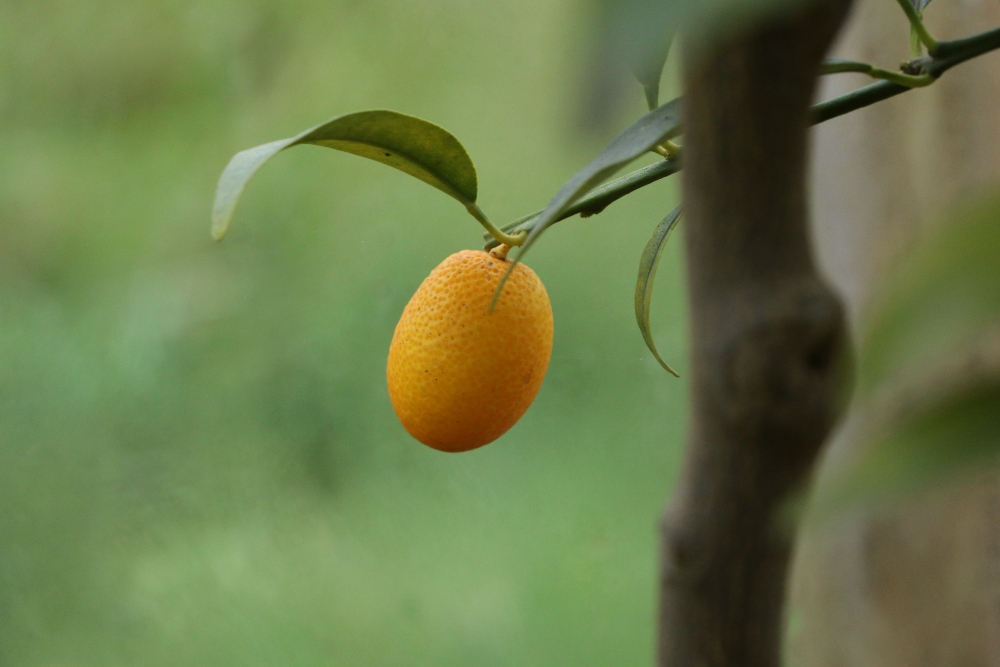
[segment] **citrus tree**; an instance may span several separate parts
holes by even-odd
[[[664,370],[677,375],[656,349],[650,326],[651,295],[659,257],[683,216],[691,323],[691,415],[684,471],[662,524],[659,659],[661,665],[778,665],[786,582],[797,514],[789,509],[802,493],[853,384],[871,409],[870,439],[882,443],[851,477],[818,502],[831,509],[887,489],[914,489],[966,463],[979,463],[1000,448],[1000,362],[945,385],[935,381],[936,358],[982,352],[1000,317],[1000,277],[995,260],[999,204],[990,201],[971,211],[915,255],[859,348],[856,384],[841,301],[819,276],[810,250],[806,189],[808,127],[934,82],[952,67],[1000,47],[1000,28],[941,42],[921,22],[928,0],[898,0],[909,26],[913,58],[894,69],[877,64],[823,58],[849,10],[849,0],[631,0],[602,7],[604,75],[629,65],[642,87],[650,112],[638,119],[560,188],[544,208],[500,227],[479,207],[477,172],[466,150],[452,134],[431,122],[390,110],[362,111],[335,118],[292,137],[251,148],[235,155],[220,177],[212,218],[212,234],[222,240],[247,182],[271,157],[296,145],[318,145],[369,158],[409,174],[455,199],[485,230],[485,247],[447,257],[424,281],[402,314],[388,354],[388,390],[400,422],[418,441],[445,452],[463,452],[495,441],[525,413],[542,384],[552,348],[553,318],[545,288],[521,260],[552,224],[578,216],[593,216],[632,192],[683,170],[683,203],[656,225],[639,261],[634,304],[639,333]],[[683,38],[683,97],[660,104],[659,85],[668,51],[677,33]],[[813,105],[818,75],[859,72],[878,80],[849,94]],[[652,151],[663,161],[613,179],[619,170]],[[899,385],[911,390],[900,400]]]

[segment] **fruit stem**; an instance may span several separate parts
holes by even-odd
[[[680,146],[668,139],[653,148],[654,151],[663,157],[669,159],[680,151]]]
[[[488,251],[490,255],[502,260],[506,260],[508,253],[511,249],[511,246],[505,244],[501,244],[495,247]]]
[[[465,205],[468,211],[496,240],[508,246],[518,246],[523,244],[527,236],[528,231],[521,231],[514,235],[507,234],[494,225],[478,205],[474,202]]]

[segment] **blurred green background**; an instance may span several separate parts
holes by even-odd
[[[650,663],[654,646],[656,524],[677,467],[686,406],[685,384],[663,372],[645,349],[633,317],[633,292],[639,254],[654,225],[676,202],[676,183],[659,182],[590,219],[571,219],[550,230],[527,260],[547,284],[556,320],[555,350],[545,385],[526,417],[497,443],[464,455],[446,455],[420,446],[397,424],[385,389],[384,362],[395,321],[422,278],[450,252],[481,245],[481,229],[454,201],[412,178],[360,158],[309,146],[279,156],[252,182],[224,244],[209,240],[209,214],[216,178],[230,156],[245,147],[288,136],[336,114],[387,107],[436,121],[462,139],[479,168],[481,205],[500,223],[537,209],[619,129],[645,110],[638,85],[614,128],[586,135],[577,120],[585,86],[590,7],[571,0],[476,2],[456,0],[1,0],[0,5],[0,564],[0,663],[3,667],[509,665],[628,665]],[[679,244],[675,238],[661,262],[653,319],[660,350],[683,374],[686,369]]]

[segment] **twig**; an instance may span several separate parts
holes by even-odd
[[[678,172],[682,168],[679,155],[667,160],[632,172],[608,182],[582,198],[556,220],[560,221],[578,214],[584,217],[599,213],[619,199],[643,187]],[[903,72],[913,75],[929,75],[936,79],[953,67],[974,58],[1000,48],[1000,27],[977,35],[956,40],[938,42],[933,56],[921,57],[904,64]],[[818,124],[906,92],[913,88],[888,81],[880,81],[812,107],[812,124]],[[541,210],[501,227],[504,232],[511,234],[530,229]],[[484,234],[488,249],[499,244],[488,234]]]

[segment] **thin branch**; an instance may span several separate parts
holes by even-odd
[[[820,74],[824,75],[849,72],[862,73],[866,74],[872,69],[872,65],[862,62],[836,58],[824,60],[820,68]]]
[[[608,182],[582,198],[565,212],[557,221],[580,214],[583,218],[599,213],[615,201],[643,187],[680,171],[681,167],[679,154],[668,160],[640,169]],[[936,79],[952,67],[994,50],[1000,49],[1000,27],[980,34],[956,40],[938,42],[934,56],[918,58],[905,64],[902,69],[907,75],[929,75]],[[880,81],[812,107],[812,124],[818,124],[909,91],[911,87],[887,81]],[[501,227],[504,232],[511,234],[530,229],[541,210]],[[488,248],[498,245],[491,235],[485,234]]]
[[[854,111],[908,91],[913,88],[888,81],[879,81],[825,102],[817,104],[812,107],[812,124],[819,124],[831,119]]]
[[[836,59],[830,59],[823,62],[821,66],[821,74],[823,75],[852,72],[865,74],[873,78],[892,82],[909,87],[924,87],[934,82],[935,78],[926,73],[916,74],[886,70],[870,64],[856,61]]]
[[[918,58],[907,64],[904,69],[911,74],[928,74],[936,79],[949,69],[966,61],[1000,48],[1000,27],[971,37],[952,41],[939,42],[935,57]],[[883,81],[872,84],[825,102],[815,105],[812,110],[812,123],[818,124],[830,119],[876,103],[912,89],[898,84]]]
[[[675,154],[661,162],[636,170],[596,188],[567,209],[555,222],[580,214],[582,218],[600,213],[613,202],[643,187],[680,171],[680,153]],[[535,219],[543,212],[540,210],[521,218],[501,228],[506,234],[513,234],[533,228]],[[487,247],[499,245],[488,233],[483,236],[490,242]]]
[[[995,49],[1000,48],[1000,27],[974,36],[956,40],[940,42],[930,63],[927,68],[928,72],[938,76],[945,71],[956,65]]]

